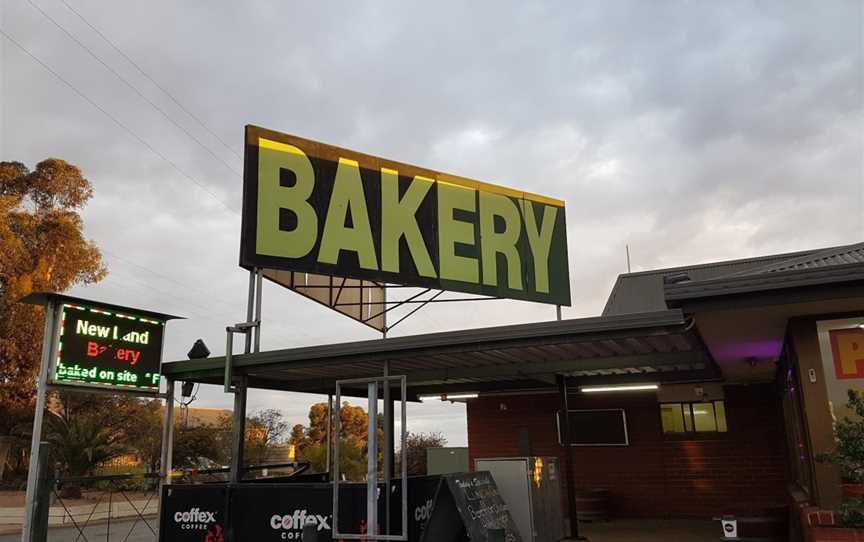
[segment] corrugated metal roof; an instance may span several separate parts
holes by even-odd
[[[798,270],[827,268],[840,265],[855,264],[864,264],[864,242],[855,244],[829,248],[795,258],[791,258],[766,266],[736,274],[737,275],[751,275]]]
[[[764,293],[806,288],[820,288],[841,285],[859,289],[864,281],[864,243],[855,244],[818,250],[811,254],[794,257],[746,271],[709,279],[685,281],[671,284],[664,284],[665,300],[676,307],[684,302],[712,297],[716,298],[730,295]],[[836,288],[831,295],[837,295]]]
[[[235,374],[247,376],[251,387],[267,388],[326,394],[337,380],[380,376],[384,359],[389,362],[391,374],[406,374],[411,393],[464,386],[480,389],[486,386],[498,390],[510,388],[549,387],[551,376],[579,371],[603,371],[596,376],[657,376],[663,380],[677,381],[711,377],[713,363],[692,329],[692,322],[684,317],[679,309],[644,314],[567,320],[505,326],[281,350],[235,356],[233,362]],[[187,360],[163,364],[163,374],[172,379],[217,384],[222,382],[225,359],[220,357],[201,360]]]
[[[603,316],[630,314],[641,312],[664,310],[668,308],[665,299],[663,277],[675,273],[685,272],[691,281],[708,280],[731,275],[748,272],[771,265],[776,265],[794,258],[810,258],[820,250],[809,250],[783,254],[724,261],[622,274],[618,278],[604,308]]]
[[[714,291],[721,289],[726,279],[740,286],[742,277],[757,277],[799,271],[824,270],[851,265],[864,265],[864,242],[855,244],[759,257],[653,270],[619,275],[602,314],[610,316],[669,309],[667,302],[669,291],[680,293],[698,291],[704,285]],[[679,273],[687,275],[680,284],[664,285],[664,277]],[[763,282],[757,282],[753,285],[757,287]]]

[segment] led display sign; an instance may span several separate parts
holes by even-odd
[[[565,210],[563,201],[380,158],[252,126],[246,126],[243,215],[240,264],[248,268],[276,269],[470,293],[570,306]]]
[[[55,362],[51,374],[52,383],[116,388],[123,387],[143,391],[159,392],[164,321],[100,308],[75,304],[62,304],[62,318]]]

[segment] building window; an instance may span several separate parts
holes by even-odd
[[[676,403],[664,403],[660,404],[663,433],[682,433],[727,432],[727,425],[724,401],[712,401],[708,402]]]

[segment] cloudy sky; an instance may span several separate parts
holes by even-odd
[[[84,214],[87,235],[101,247],[111,274],[101,285],[74,290],[76,295],[188,316],[168,326],[166,358],[182,359],[195,338],[203,338],[217,355],[224,349],[224,326],[244,319],[246,274],[238,266],[243,128],[247,122],[406,162],[557,197],[566,200],[573,300],[564,317],[598,315],[617,274],[626,270],[625,245],[630,244],[634,271],[857,242],[864,239],[864,23],[860,0],[807,2],[347,2],[99,2],[91,0],[2,0],[0,14],[0,159],[34,163],[55,156],[79,165],[96,190]],[[377,338],[373,331],[270,284],[265,287],[263,349]],[[554,307],[495,301],[427,308],[392,331],[393,335],[553,319]],[[435,404],[411,407],[409,427],[418,431],[442,430],[455,446],[466,442],[463,406]],[[252,392],[250,408],[280,407],[292,421],[302,422],[315,396]],[[197,405],[230,408],[230,398],[215,388],[202,390]]]

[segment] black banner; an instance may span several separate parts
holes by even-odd
[[[238,484],[210,484],[190,486],[167,486],[163,487],[159,542],[261,542],[302,540],[303,527],[310,524],[316,526],[319,542],[333,542],[332,485],[328,483],[283,483],[277,484],[242,483]],[[442,488],[448,497],[451,493],[440,476],[410,477],[408,483],[408,541],[420,542],[431,519],[443,517],[436,503]],[[366,533],[366,485],[340,484],[339,532],[359,534]],[[401,480],[394,480],[390,487],[390,534],[402,533]],[[380,484],[378,517],[380,534],[385,531],[386,513],[385,486]],[[453,522],[448,528],[462,534],[466,532],[451,496],[449,505]],[[491,503],[487,494],[484,503]],[[468,498],[463,490],[461,499]],[[460,537],[447,540],[464,540]]]
[[[226,531],[228,516],[228,485],[163,486],[160,509],[159,542],[227,542]]]

